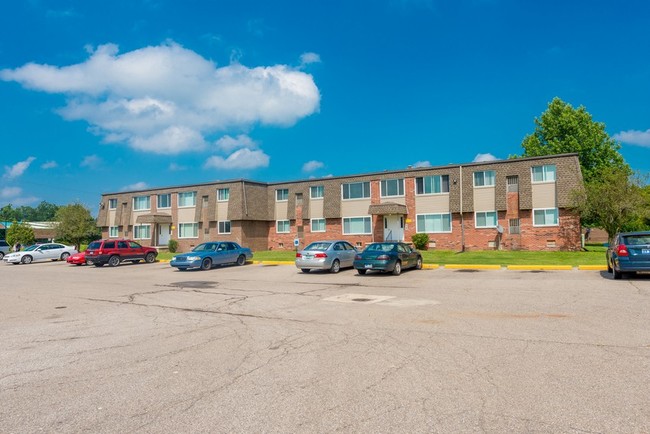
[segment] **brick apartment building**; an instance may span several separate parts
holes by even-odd
[[[430,238],[429,248],[458,250],[467,249],[578,250],[582,246],[579,216],[569,209],[572,193],[583,186],[577,154],[557,155],[431,167],[278,183],[263,183],[243,179],[125,192],[102,194],[98,221],[104,238],[134,238],[147,245],[166,247],[170,239],[177,240],[182,251],[208,240],[232,240],[256,250],[293,249],[296,238],[302,246],[319,239],[346,239],[361,248],[372,241],[395,240],[410,241],[413,234],[426,232]]]

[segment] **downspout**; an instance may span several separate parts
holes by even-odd
[[[460,212],[461,234],[461,252],[465,252],[465,240],[464,225],[463,202],[463,170],[462,165],[459,166],[460,174]]]
[[[246,196],[245,184],[243,178],[241,181],[242,184],[243,196],[244,207],[245,215],[248,216],[248,212]]]

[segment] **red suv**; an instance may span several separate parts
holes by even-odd
[[[85,251],[86,261],[91,263],[97,267],[107,264],[112,267],[119,265],[122,261],[129,261],[135,263],[139,262],[143,260],[148,263],[155,262],[158,252],[155,248],[142,246],[136,242],[125,239],[100,240],[92,242]]]

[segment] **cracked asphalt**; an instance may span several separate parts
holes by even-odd
[[[77,267],[57,262],[15,266],[0,264],[0,433],[53,432],[62,433],[279,432],[444,432],[650,433],[650,275],[615,281],[605,272],[583,271],[420,270],[404,272],[401,276],[381,275],[358,276],[354,271],[302,274],[292,266],[251,265],[182,273],[162,263],[125,265],[115,268]]]

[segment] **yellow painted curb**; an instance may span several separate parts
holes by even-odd
[[[510,265],[506,267],[509,270],[572,270],[574,266],[565,265],[567,266],[559,265]]]
[[[422,267],[424,269],[436,269],[440,267],[438,264],[423,264]]]
[[[269,261],[263,260],[265,261],[251,261],[255,264],[268,265],[293,265],[296,263],[292,261]]]
[[[479,269],[498,270],[502,268],[500,265],[496,265],[474,264],[446,264],[445,263],[444,268],[449,269]]]
[[[607,266],[605,265],[579,265],[578,268],[580,270],[591,270],[602,271],[607,270]]]

